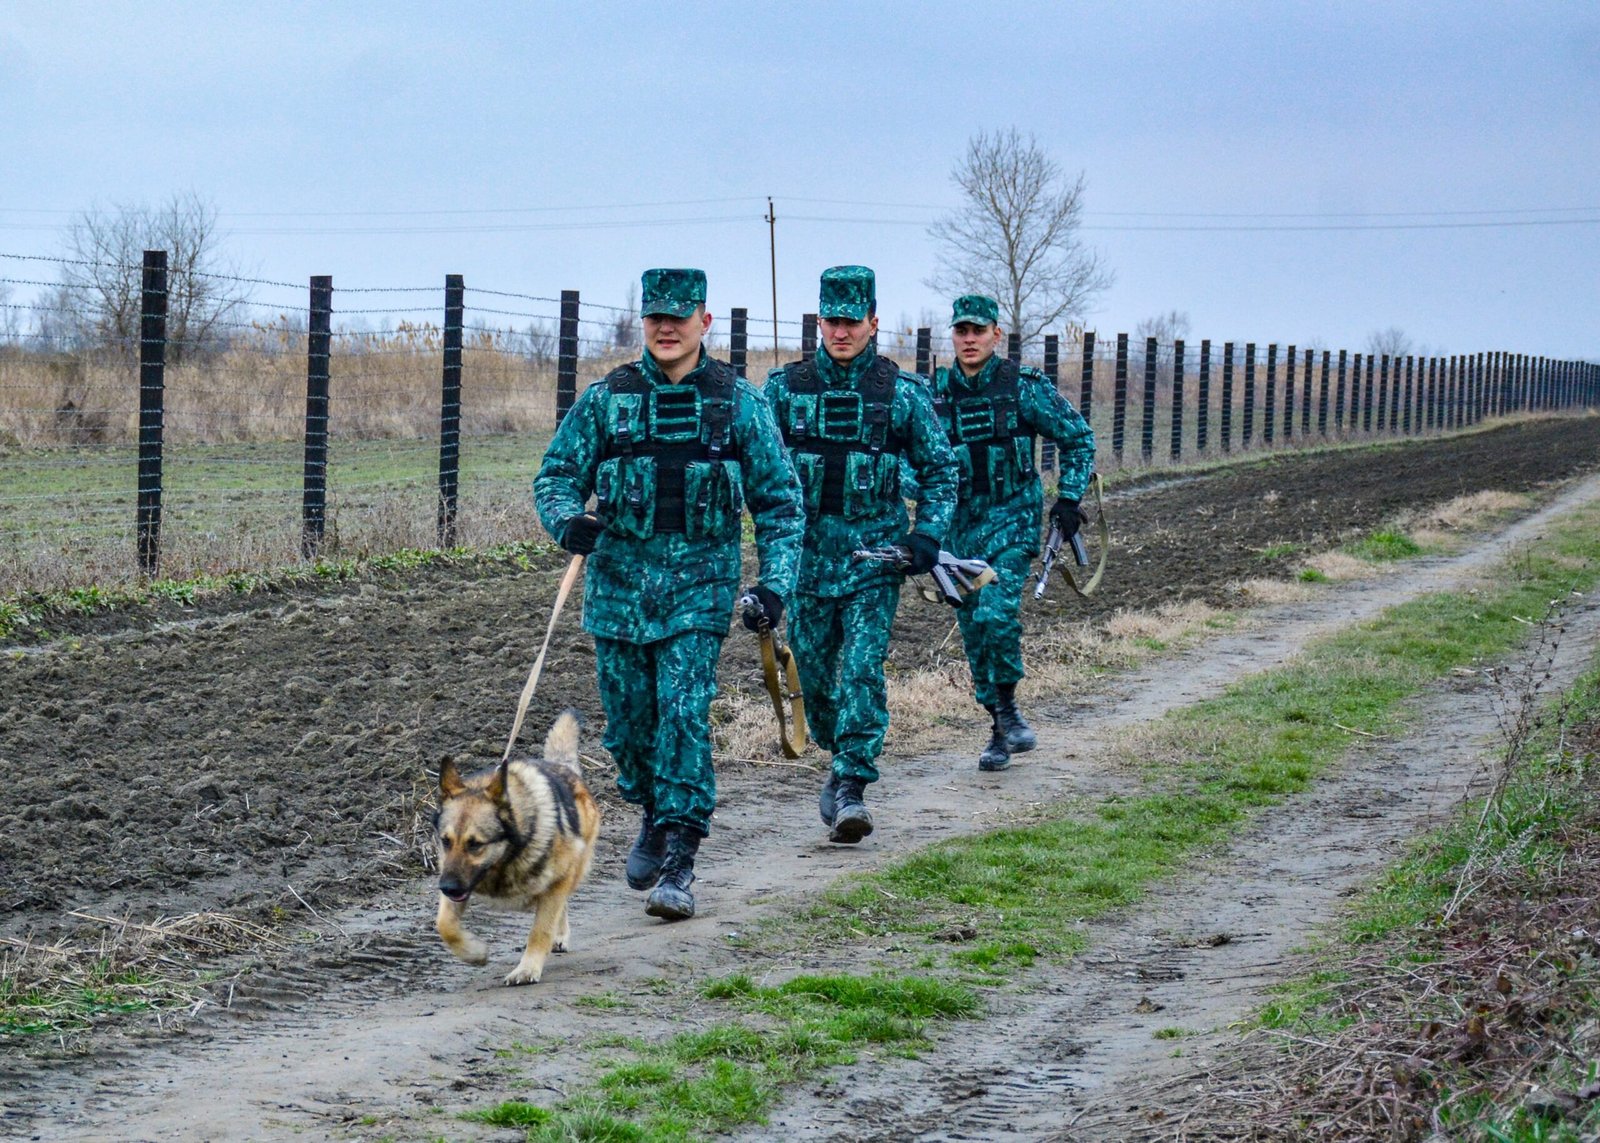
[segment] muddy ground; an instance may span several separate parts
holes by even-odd
[[[178,1043],[101,1036],[87,1042],[88,1058],[0,1066],[21,1096],[0,1105],[1,1120],[50,1136],[93,1137],[96,1122],[155,1108],[161,1080],[194,1082],[197,1044],[225,1044],[250,1108],[233,1128],[185,1135],[175,1111],[124,1137],[249,1137],[271,1125],[331,1132],[352,1121],[315,1105],[362,1108],[399,1084],[428,1088],[433,1048],[411,1045],[422,1010],[442,1042],[481,1044],[516,1031],[534,1010],[604,981],[606,988],[681,966],[683,950],[620,909],[622,858],[633,824],[621,812],[609,815],[593,879],[574,923],[603,953],[558,962],[567,983],[508,995],[441,955],[429,933],[425,886],[419,893],[428,769],[444,754],[497,757],[563,561],[532,569],[443,568],[331,589],[232,601],[185,615],[156,611],[58,625],[58,639],[16,647],[0,666],[0,760],[11,779],[0,823],[0,934],[52,939],[83,927],[68,911],[146,918],[222,910],[281,925],[313,925],[338,916],[324,946],[284,963],[264,954],[249,973],[227,977],[228,1017],[201,1012]],[[1273,459],[1208,475],[1144,480],[1107,497],[1116,532],[1109,585],[1088,608],[1061,595],[1030,612],[1032,627],[1188,598],[1227,603],[1239,579],[1292,572],[1296,557],[1266,558],[1287,545],[1311,552],[1410,509],[1481,490],[1540,492],[1600,468],[1600,421],[1529,422],[1447,441]],[[1115,779],[1082,764],[1071,695],[1039,703],[1042,741],[1036,764],[984,789],[978,805],[953,805],[951,774],[967,777],[970,749],[909,760],[904,773],[942,776],[895,794],[894,820],[860,856],[816,843],[811,769],[730,765],[722,767],[723,806],[709,850],[774,857],[708,872],[709,915],[678,929],[699,969],[718,960],[717,936],[755,914],[775,889],[802,888],[947,831],[979,827],[1017,798],[1093,792]],[[591,718],[588,751],[601,757],[590,651],[572,616],[563,624],[528,724],[535,739],[560,707],[576,706]],[[1142,707],[1136,687],[1116,709],[1124,723],[1151,715],[1270,662],[1265,636],[1210,657],[1153,668],[1167,683]],[[949,628],[947,612],[908,598],[896,636],[896,656],[908,663]],[[318,1042],[316,1097],[285,1103],[275,1093],[307,1038]],[[1308,632],[1347,620],[1358,610],[1349,593],[1290,615]],[[754,651],[736,638],[724,658],[724,683],[751,686]],[[805,1134],[853,1139],[849,1125],[811,1114]],[[598,793],[608,794],[603,760],[591,773]],[[372,1041],[395,1049],[375,1061]]]

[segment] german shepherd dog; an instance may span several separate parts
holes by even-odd
[[[490,770],[463,776],[449,758],[442,763],[439,778],[439,808],[435,820],[440,876],[436,929],[453,955],[475,966],[488,962],[487,945],[460,925],[467,903],[473,893],[508,908],[535,914],[520,963],[504,978],[507,986],[539,981],[549,952],[567,950],[570,933],[566,904],[589,870],[600,822],[599,809],[582,780],[578,757],[579,720],[570,709],[558,717],[545,740],[542,761],[505,761]]]

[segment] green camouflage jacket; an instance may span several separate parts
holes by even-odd
[[[956,444],[954,448],[961,475],[960,494],[946,547],[962,557],[990,558],[1003,549],[1020,548],[1033,555],[1039,552],[1044,494],[1035,461],[1037,436],[1055,441],[1058,451],[1058,495],[1076,500],[1082,499],[1095,465],[1095,438],[1091,428],[1066,397],[1058,393],[1041,371],[1022,366],[1017,379],[1016,443],[1010,451]],[[939,367],[933,380],[932,395],[947,435],[961,400],[983,396],[996,376],[1004,359],[995,354],[973,378],[966,377],[957,366]],[[1011,480],[996,479],[984,494],[972,491],[973,464],[992,464],[998,472],[1002,461],[1010,467]],[[993,453],[992,457],[972,456],[973,450]]]
[[[820,474],[807,475],[803,458],[791,439],[791,457],[800,471],[808,518],[798,586],[802,592],[826,598],[852,594],[873,582],[900,576],[891,564],[852,561],[853,550],[890,545],[912,528],[906,505],[898,489],[903,470],[914,479],[916,512],[914,529],[942,543],[954,512],[957,477],[954,457],[932,408],[924,380],[913,374],[898,370],[894,386],[887,433],[900,450],[885,453],[882,477],[876,476],[873,496],[847,515],[818,511]],[[837,365],[820,346],[812,359],[825,387],[852,391],[878,358],[871,347],[845,366]],[[792,430],[796,398],[791,386],[790,365],[769,372],[764,392],[782,428]]]
[[[614,393],[610,375],[586,389],[557,429],[533,485],[536,508],[546,530],[559,539],[571,518],[584,512],[591,494],[599,494],[598,512],[609,524],[587,561],[583,619],[585,630],[602,637],[646,644],[692,630],[726,634],[740,584],[742,509],[749,507],[760,560],[759,582],[788,602],[795,588],[804,524],[799,485],[768,406],[752,383],[733,377],[729,459],[694,465],[685,474],[684,499],[700,503],[692,530],[653,535],[653,481],[649,484],[650,503],[641,513],[618,491],[630,489],[628,464],[613,457],[619,429],[630,425],[635,439],[641,435],[640,396]],[[636,366],[650,391],[670,385],[646,351]],[[708,368],[730,369],[702,352],[697,368],[679,383],[692,389]]]

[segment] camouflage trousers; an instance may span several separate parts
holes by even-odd
[[[1008,548],[988,560],[998,575],[996,580],[968,597],[957,611],[957,617],[975,688],[977,701],[983,706],[992,706],[998,699],[997,687],[1017,684],[1024,676],[1021,648],[1021,604],[1023,590],[1029,579],[1031,558],[1023,548]]]
[[[833,754],[833,773],[872,782],[880,776],[874,761],[881,752],[889,720],[883,663],[900,595],[900,584],[893,580],[881,580],[839,599],[798,595],[788,617],[789,642],[797,660],[809,727],[814,741]]]
[[[658,822],[686,827],[705,837],[717,801],[709,713],[723,637],[691,630],[656,642],[642,644],[599,637],[595,638],[598,687],[607,722],[603,743],[618,766],[618,790],[625,801],[648,808]]]

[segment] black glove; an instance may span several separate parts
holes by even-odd
[[[1061,531],[1063,539],[1069,539],[1078,532],[1084,519],[1079,502],[1065,497],[1059,497],[1049,511],[1049,521]]]
[[[743,625],[749,630],[758,632],[763,616],[770,628],[776,628],[784,612],[783,600],[773,591],[761,584],[755,584],[745,590],[743,596],[754,596],[759,605],[759,612],[754,608],[746,607],[742,616]]]
[[[907,550],[911,556],[906,574],[917,575],[926,574],[932,571],[937,562],[940,550],[940,544],[927,535],[917,532],[911,532],[897,541],[897,545]]]
[[[594,513],[587,513],[573,517],[567,524],[559,543],[567,551],[575,555],[588,556],[593,552],[598,538],[605,529],[605,524]]]

